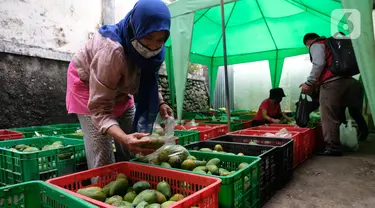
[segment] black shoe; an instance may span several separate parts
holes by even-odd
[[[335,156],[339,157],[342,156],[342,152],[337,150],[323,150],[325,151],[317,152],[316,155],[327,156]]]

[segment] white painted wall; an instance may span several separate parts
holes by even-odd
[[[99,25],[101,16],[101,0],[81,0],[77,1],[73,0],[0,0],[0,24],[1,28],[0,33],[1,51],[19,53],[27,55],[32,55],[49,58],[54,58],[50,56],[57,56],[56,59],[60,58],[64,59],[64,54],[68,54],[76,52],[87,40],[90,33],[96,31]]]
[[[261,102],[269,96],[269,90],[272,88],[268,61],[262,61],[258,62],[234,65],[234,105],[235,109],[240,109],[257,110]],[[299,85],[305,81],[311,69],[311,64],[308,55],[302,55],[300,56],[286,58],[284,63],[282,75],[280,82],[280,87],[282,87],[287,97],[282,101],[282,110],[295,110],[295,104],[299,97],[300,90]]]
[[[134,6],[134,4],[139,0],[115,0],[115,14],[116,22],[117,22],[123,19],[126,15]]]

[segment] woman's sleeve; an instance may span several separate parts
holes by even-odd
[[[114,49],[108,46],[101,49],[94,57],[90,66],[90,78],[89,85],[90,93],[88,104],[88,108],[91,115],[92,121],[95,127],[99,129],[100,132],[104,134],[112,125],[118,125],[116,118],[113,114],[113,110],[115,103],[116,93],[116,89],[120,80],[122,75],[121,71],[125,69],[126,64],[124,58],[119,50]]]
[[[260,106],[259,109],[264,110],[266,110],[267,112],[268,106],[268,102],[264,101],[263,101]]]

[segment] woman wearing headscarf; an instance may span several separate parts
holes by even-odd
[[[68,113],[77,114],[82,128],[88,165],[89,169],[107,165],[115,162],[112,145],[113,137],[115,141],[116,152],[121,153],[121,160],[129,159],[130,155],[129,151],[133,152],[140,151],[139,146],[150,141],[138,140],[151,132],[153,123],[158,112],[163,116],[173,115],[169,106],[165,104],[158,88],[158,73],[165,56],[165,43],[169,36],[171,20],[170,12],[167,6],[161,0],[139,0],[125,18],[115,25],[104,25],[99,30],[72,59],[68,69],[66,102]],[[136,106],[134,102],[133,95],[136,95]]]
[[[282,88],[275,88],[270,90],[270,93],[269,98],[266,99],[262,102],[256,115],[253,119],[252,124],[253,126],[257,126],[271,123],[275,123],[278,124],[282,118],[289,121],[292,121],[293,119],[288,117],[285,113],[281,111],[281,107],[280,104],[282,100],[285,96],[284,92]]]

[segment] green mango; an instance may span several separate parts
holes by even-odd
[[[102,189],[98,187],[89,187],[87,188],[83,188],[78,190],[77,193],[93,199],[104,202],[106,199],[106,194],[102,192]]]
[[[220,162],[221,162],[220,159],[216,158],[212,158],[214,159],[209,160],[206,165],[207,166],[212,165],[219,166]]]
[[[134,208],[132,204],[128,202],[124,201],[118,201],[116,202],[115,202],[111,205],[118,208]]]
[[[133,186],[134,191],[138,194],[144,190],[152,188],[151,187],[151,185],[146,181],[140,181],[136,182]]]
[[[209,172],[214,175],[219,175],[219,170],[217,166],[215,165],[209,165],[205,166],[207,167]]]
[[[161,208],[161,205],[157,203],[152,203],[154,204],[151,204],[145,207],[148,208]]]
[[[38,152],[40,150],[38,148],[34,147],[28,147],[22,151],[26,153]]]
[[[137,195],[136,192],[132,191],[133,192],[129,192],[124,196],[124,200],[128,202],[132,203]]]
[[[109,195],[111,185],[112,186],[115,181],[111,181],[111,182],[104,186],[102,190],[102,192],[106,194],[108,197]]]
[[[168,201],[164,202],[161,206],[161,208],[167,208],[177,202],[174,201]]]
[[[111,205],[115,202],[119,201],[123,201],[123,198],[121,196],[117,195],[116,195],[114,196],[113,196],[109,198],[106,199],[105,202],[106,203]]]
[[[156,190],[163,194],[166,198],[170,198],[171,196],[171,190],[170,186],[167,182],[163,181],[161,183],[160,181],[157,185],[157,186]]]
[[[124,178],[119,178],[110,186],[109,193],[110,196],[119,195],[124,196],[128,187],[128,180]]]
[[[148,203],[149,204],[156,203],[158,198],[157,191],[155,190],[149,189],[147,189],[138,194],[132,203],[133,206],[137,206],[139,204],[144,201]]]
[[[135,208],[145,208],[149,205],[148,204],[146,201],[142,201],[142,202],[138,204]]]

